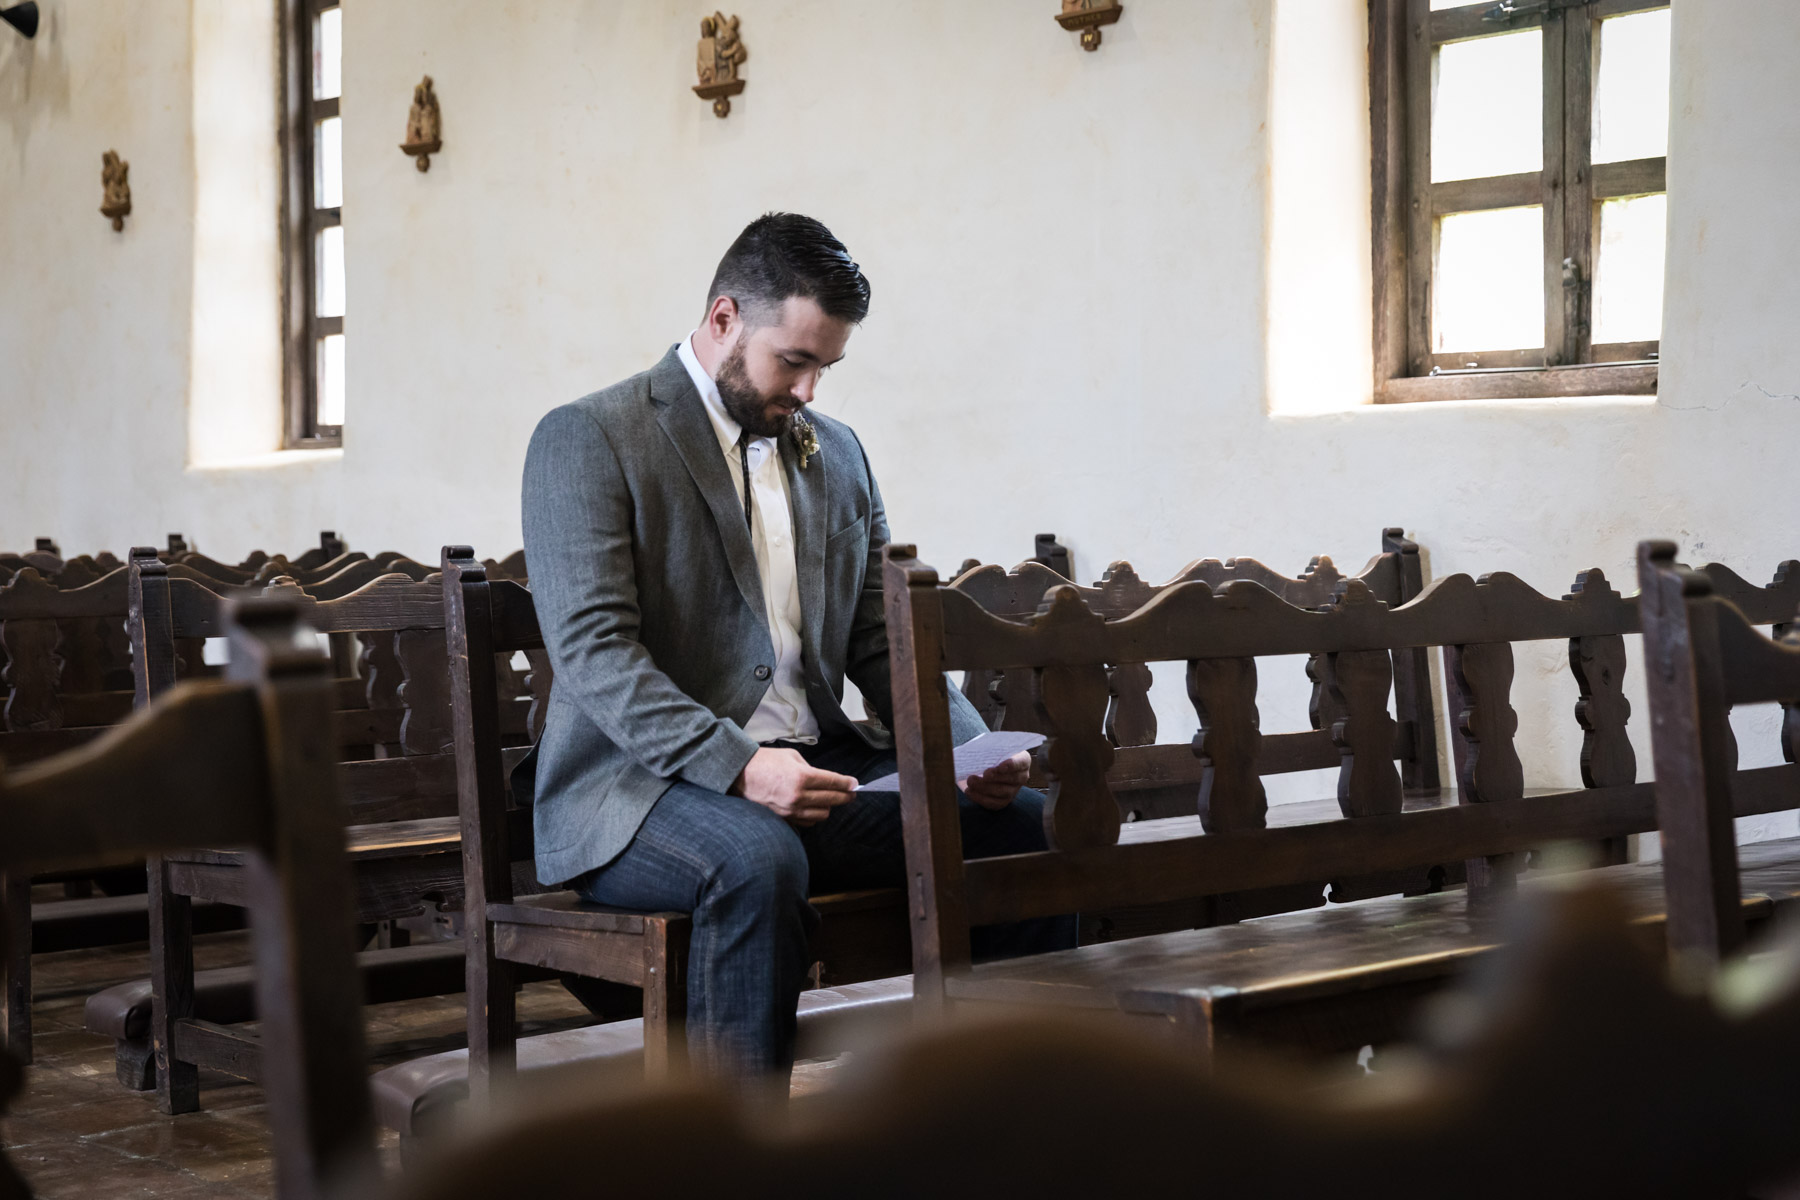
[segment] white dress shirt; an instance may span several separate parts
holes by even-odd
[[[753,547],[776,661],[768,689],[744,730],[756,742],[782,740],[810,743],[818,741],[819,726],[807,700],[802,662],[801,615],[793,525],[788,485],[775,439],[755,436],[746,445],[751,479]],[[691,334],[681,342],[677,353],[702,398],[714,428],[740,505],[745,488],[738,444],[743,429],[725,409],[715,382],[706,372],[693,351]]]

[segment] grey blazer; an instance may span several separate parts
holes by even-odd
[[[515,795],[533,803],[537,875],[545,884],[566,881],[611,861],[626,847],[659,797],[677,780],[726,792],[758,747],[742,730],[762,699],[775,658],[744,510],[701,399],[673,347],[653,369],[549,412],[530,442],[523,477],[524,540],[534,601],[555,672],[543,736],[514,776]],[[879,556],[889,534],[880,494],[860,443],[848,426],[814,414],[820,450],[803,471],[792,438],[780,439],[780,452],[792,499],[807,696],[824,736],[867,736],[841,709],[846,674],[885,724],[892,726],[890,674]],[[985,729],[971,704],[950,689],[952,729],[959,744]]]

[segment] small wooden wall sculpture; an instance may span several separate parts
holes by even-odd
[[[430,164],[430,155],[441,150],[441,117],[438,99],[435,94],[431,77],[427,74],[416,87],[407,123],[406,140],[399,147],[407,154],[414,157],[417,171],[428,172]]]
[[[747,59],[747,51],[741,39],[737,14],[727,19],[722,12],[716,10],[713,15],[702,18],[697,54],[698,83],[693,90],[700,98],[713,100],[713,112],[722,119],[729,115],[731,107],[729,97],[742,93],[746,84],[738,75],[738,69]]]
[[[123,231],[123,218],[131,212],[131,197],[128,179],[129,163],[121,159],[116,151],[110,149],[103,154],[103,202],[100,208],[102,215],[111,218],[114,231]]]
[[[1101,27],[1117,22],[1122,14],[1123,8],[1119,0],[1062,0],[1062,11],[1055,17],[1064,30],[1081,30],[1080,43],[1086,51],[1095,51],[1102,42]]]

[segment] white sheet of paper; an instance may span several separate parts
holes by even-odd
[[[955,749],[954,756],[954,777],[959,782],[973,775],[978,775],[1021,752],[1033,749],[1045,741],[1044,734],[1029,732],[1004,731],[984,733]],[[896,773],[860,785],[857,790],[880,791],[899,791],[901,777]]]

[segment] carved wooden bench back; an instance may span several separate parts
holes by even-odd
[[[1569,596],[1548,599],[1510,574],[1445,577],[1398,609],[1381,602],[1363,580],[1346,580],[1328,608],[1300,609],[1255,582],[1185,582],[1159,592],[1142,608],[1108,617],[1069,585],[1052,588],[1042,612],[1019,621],[995,615],[912,557],[911,547],[889,547],[884,568],[896,695],[895,707],[910,869],[918,877],[922,950],[918,964],[929,990],[934,971],[967,965],[967,927],[1101,907],[1147,904],[1462,860],[1493,867],[1492,876],[1470,871],[1474,887],[1505,883],[1507,855],[1559,841],[1615,837],[1656,827],[1651,787],[1637,782],[1623,693],[1624,636],[1638,631],[1638,603],[1614,591],[1599,571],[1584,572]],[[1025,671],[1033,704],[1050,732],[1041,758],[1050,778],[1046,853],[964,863],[961,856],[943,671]],[[1149,829],[1124,840],[1112,781],[1142,768],[1124,761],[1144,748],[1116,747],[1105,733],[1109,664],[1184,660],[1199,727],[1192,749],[1202,767],[1192,806],[1204,829]],[[1262,761],[1267,739],[1258,730],[1256,658],[1295,654],[1315,655],[1339,713],[1329,732],[1339,757],[1338,802],[1343,820],[1267,829]],[[1584,791],[1528,796],[1514,738],[1512,642],[1566,640],[1580,693]],[[1395,651],[1443,646],[1458,794],[1454,805],[1409,812],[1393,754],[1395,720],[1389,709]],[[1754,588],[1729,571],[1708,567],[1721,591],[1742,595],[1752,621],[1783,620],[1800,600],[1800,572],[1784,568],[1770,588]],[[1737,811],[1757,811],[1795,770],[1792,766],[1737,774]]]
[[[1160,585],[1145,584],[1129,562],[1114,562],[1096,585],[1074,589],[1091,609],[1110,618],[1127,615],[1164,592],[1187,583],[1204,582],[1216,589],[1240,579],[1257,583],[1296,607],[1324,608],[1348,579],[1359,579],[1377,599],[1396,607],[1420,593],[1423,573],[1417,546],[1395,527],[1383,530],[1383,550],[1353,576],[1345,576],[1328,556],[1315,556],[1300,577],[1288,577],[1251,558],[1197,560]],[[1439,787],[1438,748],[1427,650],[1415,648],[1393,651],[1397,725],[1394,750],[1408,794],[1433,792]],[[1007,571],[996,565],[967,564],[950,586],[994,614],[1020,620],[1039,613],[1050,590],[1073,583],[1034,559]],[[1309,732],[1265,737],[1259,769],[1265,776],[1335,766],[1338,758],[1329,729],[1342,714],[1324,675],[1323,656],[1313,655],[1306,665],[1312,688]],[[1115,791],[1130,818],[1165,816],[1170,805],[1180,805],[1179,790],[1198,779],[1198,767],[1184,742],[1132,757],[1155,769],[1114,779]],[[1149,663],[1108,664],[1106,674],[1109,696],[1104,732],[1115,747],[1155,747],[1158,722],[1149,697],[1154,671]],[[1048,732],[1029,695],[1029,673],[998,670],[966,671],[962,690],[992,728]]]
[[[123,628],[128,605],[128,575],[124,567],[94,578],[90,566],[83,564],[65,571],[70,585],[61,588],[31,567],[18,572],[0,590],[0,682],[6,687],[0,721],[6,756],[15,763],[68,749],[124,717],[130,710],[129,696],[119,690],[130,664]]]
[[[390,757],[344,763],[344,787],[357,823],[449,816],[455,813],[455,777],[442,587],[435,573],[418,580],[397,572],[380,576],[345,594],[322,600],[290,581],[279,580],[260,590],[262,595],[291,604],[313,631],[361,637],[365,644],[360,677],[338,680],[338,739],[341,746],[377,745],[392,748]],[[146,551],[134,553],[129,569],[132,592],[131,626],[140,702],[163,692],[173,682],[171,657],[178,641],[219,636],[229,604],[227,597]],[[509,729],[523,733],[526,703],[515,700],[501,709]]]

